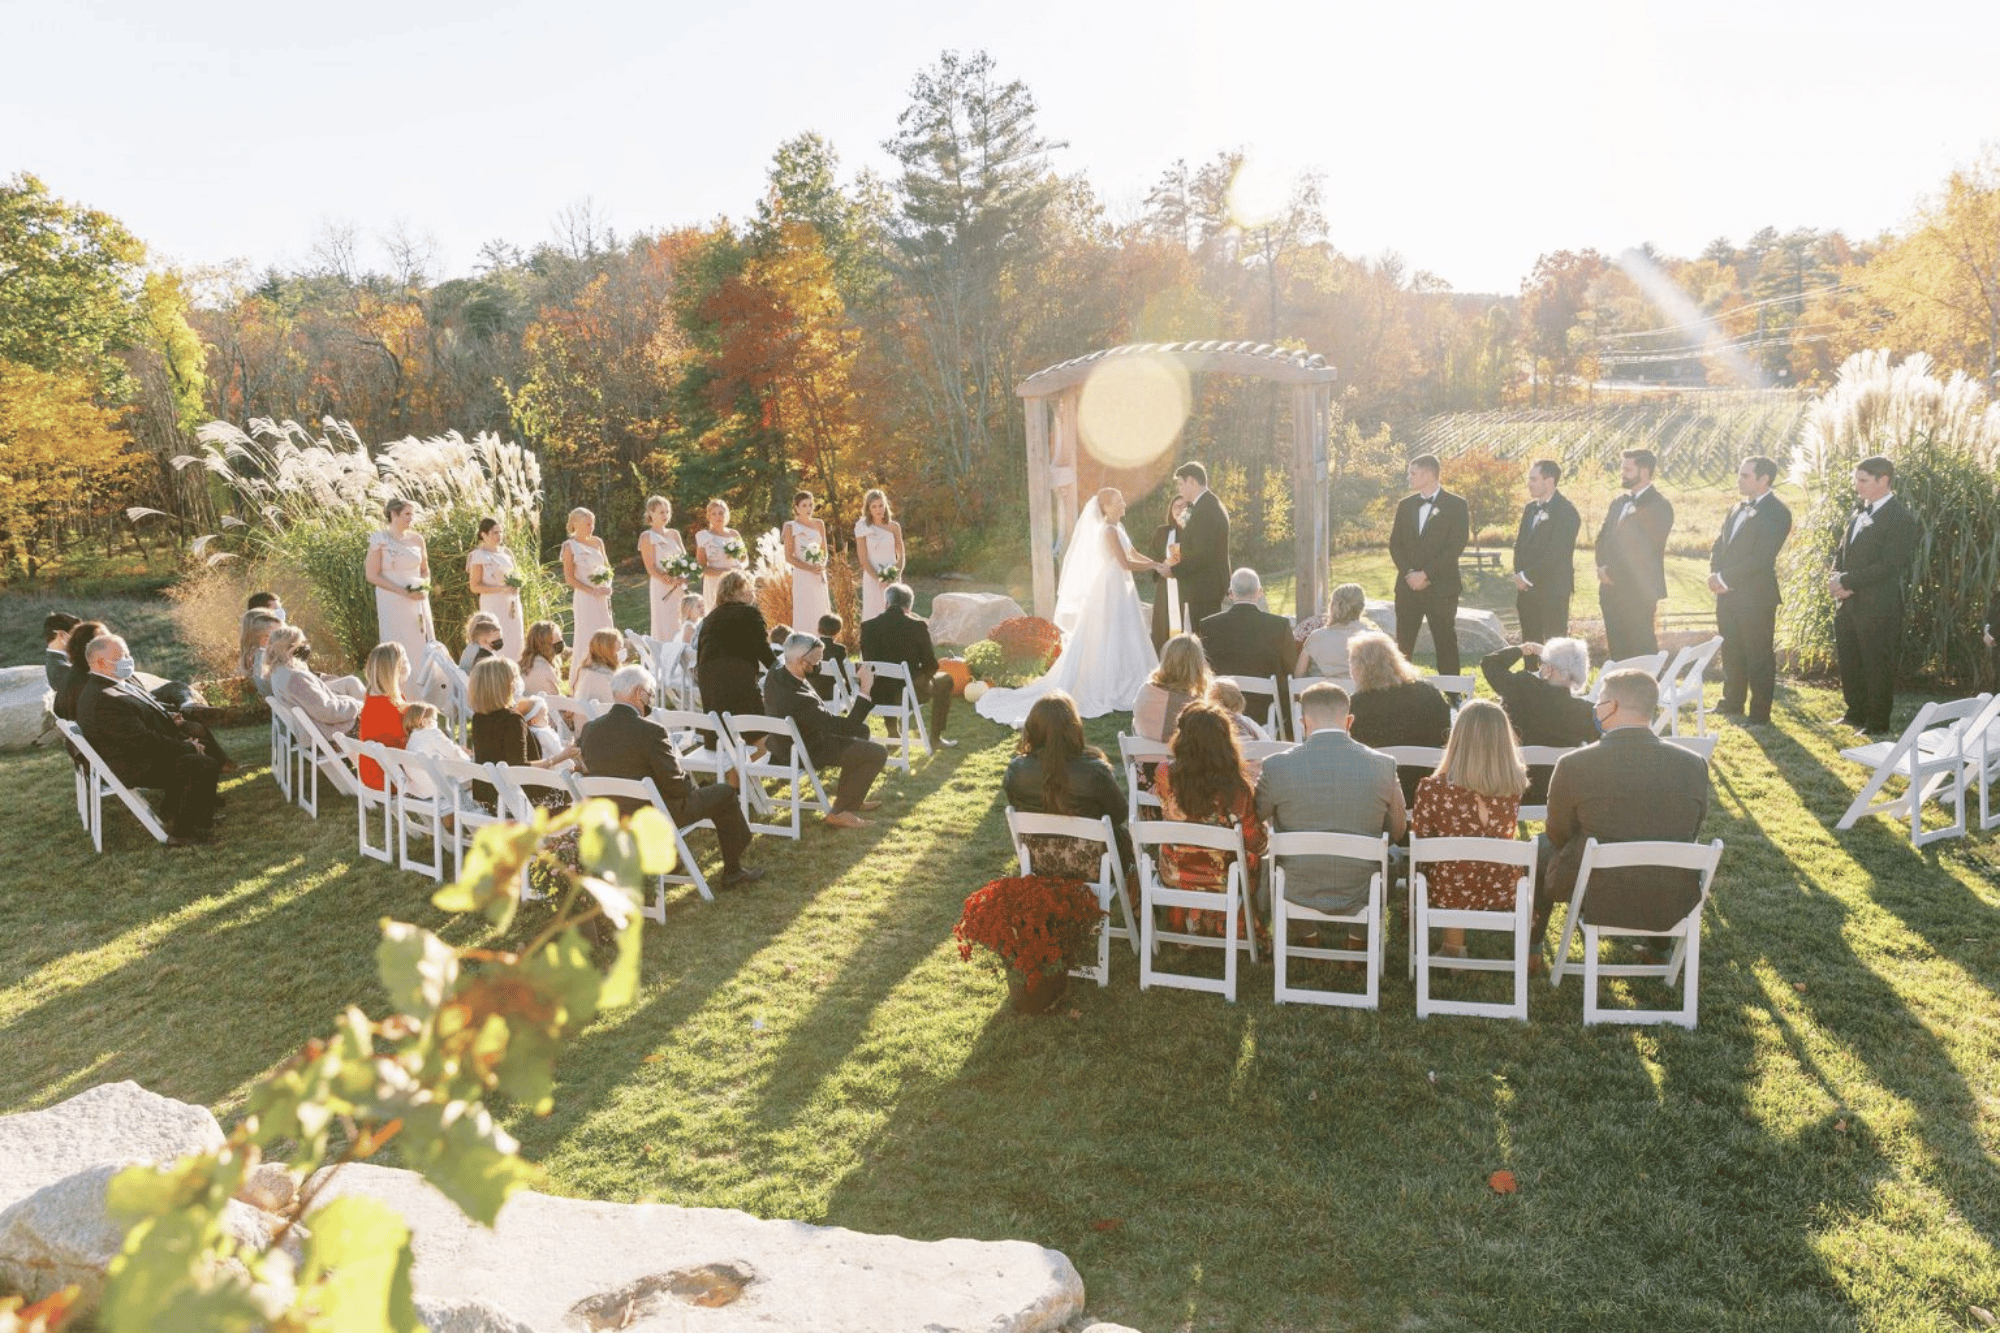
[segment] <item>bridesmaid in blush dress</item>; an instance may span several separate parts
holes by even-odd
[[[817,635],[820,620],[832,610],[824,563],[828,537],[825,523],[813,516],[815,501],[810,491],[799,490],[793,498],[794,518],[785,524],[782,535],[785,557],[792,570],[792,626],[801,632]],[[822,558],[818,563],[806,560],[803,553],[816,546]]]
[[[583,646],[597,630],[615,629],[611,609],[612,582],[610,568],[603,541],[594,535],[594,513],[581,507],[571,510],[567,524],[568,538],[562,546],[562,559],[565,581],[573,592],[572,642]],[[572,653],[571,691],[587,659],[583,652]]]
[[[366,580],[374,586],[378,616],[378,642],[400,642],[412,663],[422,663],[435,634],[428,594],[430,570],[424,538],[412,530],[419,513],[415,503],[397,496],[385,503],[386,528],[370,535],[365,565]]]
[[[466,564],[470,590],[477,596],[479,610],[493,616],[501,631],[500,651],[508,656],[520,653],[524,645],[525,624],[518,590],[505,581],[517,571],[514,558],[502,544],[504,533],[498,519],[489,516],[481,519],[477,532],[477,545],[468,553]]]
[[[648,527],[640,533],[638,548],[642,563],[648,575],[650,599],[650,638],[665,642],[677,637],[681,620],[681,601],[686,580],[668,572],[668,562],[687,554],[679,532],[670,527],[672,508],[670,502],[660,495],[647,499],[644,511]]]
[[[879,572],[883,567],[893,565],[899,571],[894,581],[903,581],[906,575],[904,542],[901,526],[895,520],[886,492],[879,488],[868,490],[864,497],[864,517],[856,523],[854,531],[861,570],[862,600],[862,619],[866,621],[880,615],[885,608],[884,589],[886,585]]]
[[[696,557],[703,567],[703,594],[705,609],[712,611],[717,604],[720,582],[729,571],[747,569],[746,560],[728,555],[723,548],[730,541],[742,545],[742,535],[728,525],[730,513],[728,505],[719,498],[710,500],[706,508],[707,528],[695,536]]]

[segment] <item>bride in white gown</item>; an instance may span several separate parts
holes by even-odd
[[[1079,715],[1087,718],[1130,709],[1139,689],[1154,671],[1158,661],[1132,576],[1134,571],[1162,571],[1164,567],[1138,554],[1120,522],[1127,506],[1122,493],[1114,488],[1104,488],[1081,513],[1065,553],[1058,588],[1055,623],[1063,638],[1062,652],[1045,675],[1019,688],[987,690],[975,707],[980,716],[1019,728],[1035,702],[1053,690],[1063,690],[1074,699]]]

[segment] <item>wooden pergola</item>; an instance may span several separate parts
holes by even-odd
[[[1111,358],[1156,358],[1187,372],[1236,374],[1292,386],[1292,444],[1290,464],[1297,571],[1295,608],[1306,615],[1323,603],[1329,558],[1328,442],[1332,389],[1337,373],[1321,355],[1264,344],[1207,341],[1166,344],[1134,344],[1102,350],[1037,371],[1015,387],[1024,402],[1031,531],[1031,560],[1035,614],[1049,619],[1055,613],[1056,553],[1067,538],[1079,510],[1079,405],[1086,381]]]

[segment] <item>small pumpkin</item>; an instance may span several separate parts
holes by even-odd
[[[976,704],[983,697],[990,687],[986,681],[972,681],[963,689],[964,696],[968,703]]]
[[[970,669],[962,658],[952,657],[939,660],[939,670],[953,678],[955,695],[965,696],[967,686],[971,681]]]

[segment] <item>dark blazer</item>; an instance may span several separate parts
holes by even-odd
[[[1540,502],[1530,501],[1523,509],[1514,546],[1514,570],[1527,578],[1535,591],[1553,596],[1568,596],[1574,592],[1574,552],[1580,529],[1580,515],[1572,502],[1558,491],[1547,501],[1545,510]],[[1543,515],[1540,524],[1534,521],[1538,514]]]
[[[651,778],[670,809],[678,813],[693,787],[665,728],[623,703],[615,703],[607,712],[586,724],[577,738],[585,769],[590,775],[632,779]],[[623,798],[617,803],[627,815],[640,806],[640,802]]]
[[[1664,565],[1665,548],[1674,520],[1674,508],[1655,486],[1649,484],[1635,501],[1628,495],[1613,500],[1599,534],[1595,554],[1596,563],[1610,573],[1613,592],[1620,596],[1634,596],[1659,601],[1667,595]]]
[[[760,609],[754,604],[735,602],[721,602],[703,618],[697,652],[698,668],[721,658],[737,658],[760,669],[771,661],[769,638],[770,629]]]
[[[45,676],[51,690],[61,691],[69,680],[71,669],[70,661],[66,652],[45,648]]]
[[[1288,618],[1267,612],[1249,603],[1238,603],[1204,619],[1196,626],[1212,671],[1219,675],[1276,677],[1280,719],[1290,718],[1289,676],[1297,661],[1298,647]]]
[[[77,685],[75,721],[88,742],[122,783],[129,787],[165,785],[181,757],[194,752],[194,744],[182,736],[169,714],[135,686],[86,672]]]
[[[1903,578],[1908,576],[1920,533],[1916,520],[1899,496],[1890,495],[1873,514],[1870,525],[1849,538],[1853,525],[1852,516],[1835,553],[1834,566],[1840,572],[1842,585],[1854,593],[1840,608],[1856,615],[1901,608]]]
[[[835,764],[850,741],[868,738],[869,732],[865,719],[873,705],[870,699],[857,699],[852,710],[844,716],[829,711],[807,683],[785,668],[775,668],[766,674],[762,688],[763,710],[769,716],[791,719],[796,725],[814,765]],[[767,741],[774,762],[787,763],[792,752],[789,736],[772,732]]]
[[[1420,679],[1391,687],[1359,692],[1351,698],[1351,739],[1371,749],[1399,746],[1443,747],[1447,742],[1452,719],[1449,699],[1435,687]],[[1428,768],[1398,766],[1407,806],[1414,806],[1416,785]]]
[[[1191,507],[1185,519],[1180,539],[1181,560],[1175,568],[1181,599],[1197,606],[1219,603],[1226,594],[1231,571],[1229,550],[1230,525],[1228,515],[1212,490],[1205,490]]]
[[[1002,784],[1009,806],[1024,813],[1053,813],[1093,819],[1108,815],[1119,830],[1126,825],[1129,809],[1120,784],[1106,760],[1088,755],[1073,756],[1065,766],[1070,788],[1067,809],[1051,812],[1043,800],[1044,783],[1042,757],[1037,751],[1015,756],[1006,768]]]
[[[861,660],[899,663],[908,666],[913,678],[925,682],[919,688],[920,697],[927,691],[929,680],[938,670],[938,660],[927,622],[898,607],[889,607],[877,616],[863,622],[860,631]],[[876,680],[871,689],[871,697],[876,704],[894,705],[901,701],[902,683],[892,680]]]
[[[1390,536],[1390,553],[1397,567],[1398,585],[1405,575],[1420,570],[1428,576],[1431,590],[1456,594],[1462,587],[1458,563],[1469,539],[1469,511],[1465,499],[1440,487],[1435,494],[1435,509],[1420,534],[1417,517],[1423,502],[1421,494],[1408,494],[1397,506]]]
[[[1778,556],[1793,526],[1793,513],[1775,494],[1766,494],[1754,507],[1754,511],[1744,518],[1732,539],[1731,530],[1742,504],[1732,509],[1725,517],[1710,555],[1710,572],[1719,575],[1732,596],[1742,597],[1746,602],[1776,607],[1781,601],[1776,567]]]
[[[1600,741],[1560,761],[1551,780],[1546,830],[1553,852],[1540,901],[1567,902],[1573,890],[1587,841],[1694,841],[1705,817],[1709,791],[1707,767],[1702,758],[1663,741],[1645,727],[1623,727],[1606,734]],[[1693,872],[1635,869],[1595,874],[1581,912],[1584,923],[1662,930],[1685,918],[1699,900],[1699,879]]]
[[[1539,677],[1540,659],[1525,656],[1519,646],[1507,646],[1486,656],[1481,663],[1482,674],[1499,697],[1521,745],[1570,747],[1594,743],[1599,737],[1591,702]],[[1529,786],[1522,798],[1523,804],[1541,804],[1545,799],[1553,765],[1537,764],[1529,767]]]

